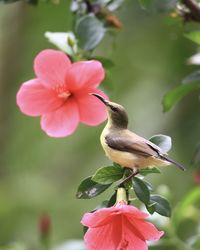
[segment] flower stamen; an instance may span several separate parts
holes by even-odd
[[[68,91],[63,91],[65,92],[58,93],[58,97],[66,100],[71,96],[71,93]]]
[[[66,89],[65,85],[58,85],[55,87],[55,91],[57,92],[58,97],[63,99],[66,100],[71,96],[71,92],[70,92]]]

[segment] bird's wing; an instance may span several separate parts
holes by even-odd
[[[116,150],[127,152],[140,155],[144,157],[154,156],[158,156],[158,150],[155,149],[147,144],[145,139],[139,139],[129,135],[107,135],[105,138],[105,140],[108,146]]]

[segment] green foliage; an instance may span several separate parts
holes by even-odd
[[[150,195],[150,202],[146,207],[148,211],[152,214],[154,212],[156,212],[163,216],[170,217],[171,215],[171,208],[169,203],[166,199],[161,196],[157,195]]]
[[[136,177],[135,176],[132,180],[133,182],[133,186],[135,193],[139,200],[143,202],[144,204],[148,204],[149,203],[150,195],[149,189],[146,183],[142,180]]]
[[[195,82],[188,84],[184,84],[180,85],[177,87],[173,89],[164,96],[163,102],[163,106],[164,112],[168,111],[182,98],[188,94],[193,91],[198,90],[200,89],[200,82]]]
[[[122,167],[115,165],[117,166],[109,166],[103,167],[97,170],[93,177],[92,176],[92,180],[98,183],[103,184],[112,184],[112,183],[117,181],[121,179],[123,176],[124,171]]]
[[[163,153],[166,153],[171,149],[172,145],[172,141],[170,136],[164,135],[158,134],[160,135],[155,135],[150,138],[149,140],[153,143],[160,147]]]
[[[104,28],[103,23],[96,18],[94,14],[90,14],[84,16],[79,19],[76,25],[76,31],[77,37],[79,40],[80,47],[84,50],[88,51],[92,50],[100,43],[103,38],[105,34],[106,29]]]
[[[116,202],[116,192],[114,192],[112,196],[110,198],[108,202],[107,207],[109,207],[113,206]]]
[[[183,35],[185,36],[185,37],[191,40],[199,45],[200,45],[200,31],[192,31]]]
[[[79,186],[77,191],[76,196],[79,199],[90,199],[97,196],[106,190],[110,185],[111,184],[104,185],[97,183],[93,181],[91,176],[83,180]]]
[[[149,166],[148,168],[140,169],[139,174],[143,175],[144,176],[148,175],[149,174],[155,174],[153,173],[160,174],[161,173],[159,169],[155,167],[150,168]]]

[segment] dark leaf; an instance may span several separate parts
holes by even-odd
[[[167,153],[171,148],[172,146],[172,142],[171,137],[166,135],[159,134],[157,135],[152,136],[149,140],[153,143],[160,147],[163,153]]]
[[[168,217],[172,216],[171,215],[171,210],[168,200],[167,200],[164,198],[158,195],[151,195],[150,197],[150,201],[151,203],[155,202],[157,204],[153,205],[155,206],[155,212],[160,213],[158,214]]]
[[[183,84],[188,83],[199,81],[200,81],[200,71],[196,71],[192,73],[184,78],[182,81]]]
[[[199,90],[200,88],[200,82],[194,82],[190,84],[188,84],[180,85],[169,92],[164,96],[163,101],[163,106],[164,112],[168,111],[182,98],[191,92],[195,90]]]
[[[148,168],[140,169],[139,174],[143,175],[144,176],[148,175],[149,174],[155,173],[160,174],[161,173],[159,169],[155,167],[150,168],[149,166]]]
[[[150,203],[146,204],[146,208],[150,214],[153,214],[155,212],[156,206],[155,208],[156,202],[148,202]]]
[[[108,202],[107,207],[109,207],[113,206],[116,202],[116,198],[117,192],[115,192],[111,197],[109,201]]]
[[[95,197],[105,191],[110,185],[104,185],[97,183],[93,181],[91,176],[89,177],[88,177],[82,181],[78,188],[78,190],[76,194],[76,197],[79,199],[89,199]]]
[[[150,183],[145,180],[142,181],[145,183],[149,190],[149,192],[153,191],[154,189],[151,183]]]
[[[124,171],[122,167],[118,166],[114,165],[116,166],[109,166],[103,167],[97,170],[93,177],[92,176],[92,180],[98,183],[103,184],[110,184],[121,179],[123,176]]]
[[[76,32],[80,43],[80,47],[85,50],[92,50],[100,43],[104,36],[106,30],[103,25],[103,23],[96,18],[93,14],[89,14],[89,15],[84,16],[78,20],[77,24],[76,25]]]
[[[150,203],[149,202],[150,197],[150,193],[148,188],[145,182],[144,182],[140,179],[136,177],[133,177],[132,183],[133,181],[133,186],[135,193],[139,200],[146,204]]]

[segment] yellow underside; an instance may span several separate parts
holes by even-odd
[[[114,162],[119,164],[122,166],[130,168],[135,168],[135,167],[139,168],[143,168],[151,166],[165,166],[170,165],[170,163],[166,161],[162,160],[152,156],[150,157],[144,157],[140,155],[137,155],[132,153],[120,151],[110,148],[105,142],[103,138],[101,138],[101,143],[103,148],[105,152],[107,157]]]

